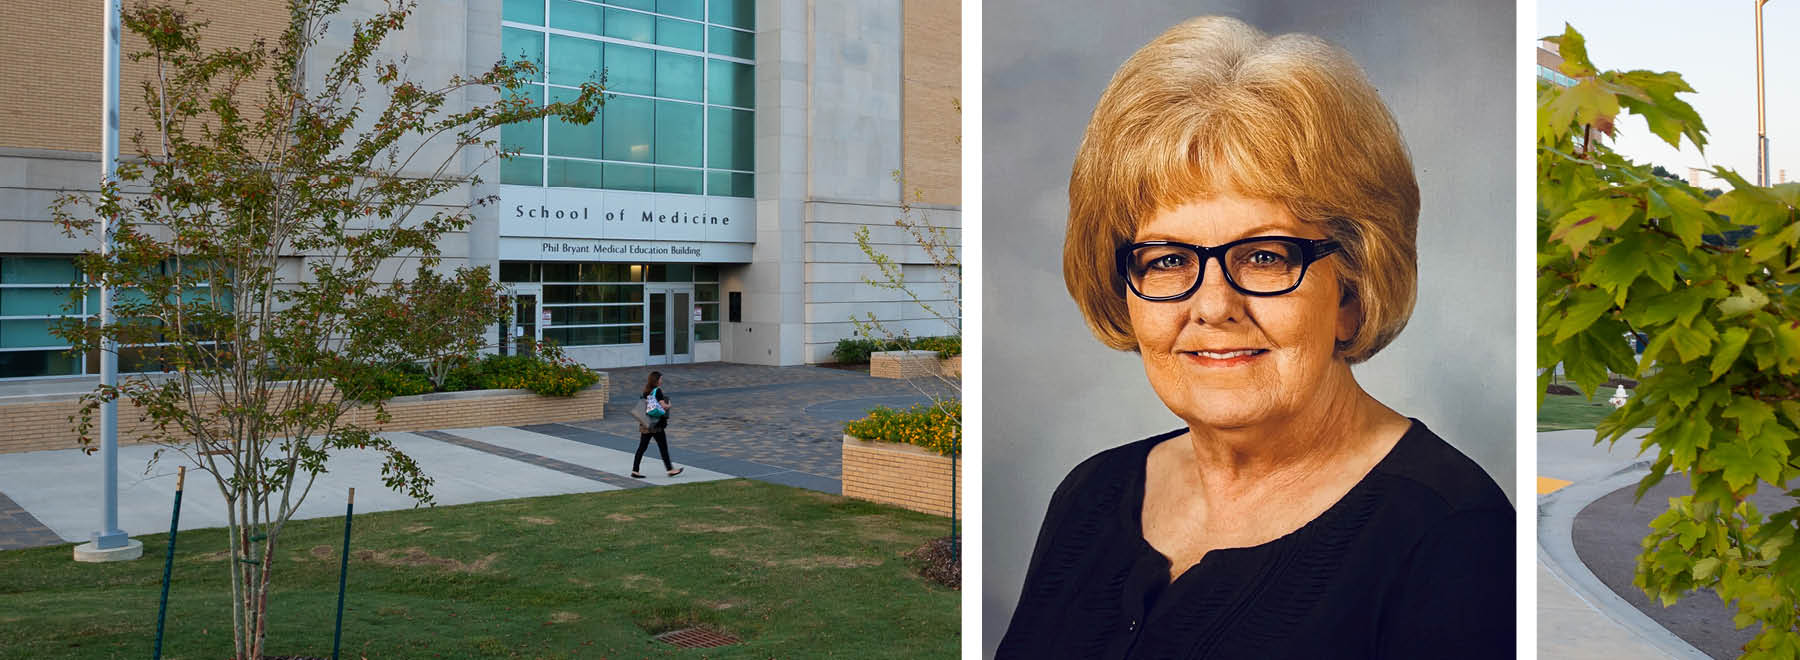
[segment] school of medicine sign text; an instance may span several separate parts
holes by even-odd
[[[748,262],[756,233],[754,200],[742,198],[502,185],[499,193],[500,255],[501,259],[706,262],[719,263]]]

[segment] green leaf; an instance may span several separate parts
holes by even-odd
[[[1730,318],[1749,313],[1762,308],[1768,304],[1770,298],[1758,288],[1748,286],[1741,289],[1737,295],[1726,298],[1719,303],[1718,307],[1725,318]]]
[[[1577,79],[1595,75],[1596,71],[1588,56],[1584,37],[1572,25],[1565,23],[1565,31],[1561,36],[1545,38],[1545,40],[1558,45],[1563,62],[1559,68],[1562,73]]]
[[[1700,246],[1704,234],[1711,224],[1711,220],[1701,203],[1682,189],[1675,186],[1659,186],[1647,192],[1647,217],[1667,219],[1666,227],[1690,250]]]
[[[1583,275],[1583,279],[1614,295],[1611,304],[1622,304],[1632,283],[1649,270],[1650,258],[1640,234],[1635,234],[1598,250],[1597,255]]]
[[[1676,349],[1682,361],[1689,362],[1697,359],[1704,355],[1711,346],[1714,340],[1714,336],[1705,330],[1678,326],[1673,326],[1664,331],[1664,336],[1668,337],[1672,346]]]
[[[1778,367],[1784,374],[1793,372],[1793,367],[1788,364],[1800,358],[1800,322],[1782,322],[1775,325],[1772,329],[1775,340],[1774,345],[1775,352],[1782,364]]]
[[[1597,289],[1579,289],[1569,296],[1561,323],[1553,341],[1559,343],[1576,334],[1585,330],[1604,314],[1612,309],[1613,299],[1604,292]]]
[[[1628,198],[1605,197],[1583,201],[1576,204],[1573,210],[1558,219],[1550,237],[1551,241],[1559,241],[1570,247],[1571,253],[1578,254],[1602,231],[1616,229],[1628,219],[1636,208],[1636,202]]]
[[[1789,207],[1765,190],[1746,183],[1712,200],[1705,205],[1706,210],[1726,216],[1732,224],[1740,226],[1763,226],[1786,218]],[[1722,178],[1742,181],[1741,177],[1722,168],[1717,168],[1713,171]]]
[[[1779,255],[1784,255],[1790,251],[1800,239],[1800,223],[1793,223],[1788,225],[1775,234],[1766,236],[1760,236],[1752,242],[1749,252],[1750,259],[1756,262],[1767,262]],[[1785,268],[1786,264],[1782,262],[1781,266]]]
[[[1697,582],[1705,582],[1710,580],[1722,562],[1718,557],[1707,557],[1696,561],[1692,571],[1693,578]]]
[[[1763,425],[1774,419],[1774,411],[1769,405],[1750,397],[1738,397],[1720,413],[1725,418],[1738,420],[1739,436],[1750,436],[1758,434],[1761,430]]]
[[[1711,379],[1715,381],[1727,371],[1740,355],[1750,333],[1746,328],[1739,326],[1727,327],[1721,334],[1720,342],[1713,356],[1710,367]]]
[[[1663,480],[1667,473],[1671,463],[1670,455],[1664,454],[1653,464],[1648,474],[1642,478],[1635,491],[1633,502],[1635,504],[1641,501],[1645,493]]]

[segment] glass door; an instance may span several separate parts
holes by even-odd
[[[508,293],[513,305],[506,324],[502,329],[499,349],[501,354],[534,355],[536,347],[542,342],[544,326],[548,320],[548,312],[542,306],[542,285],[521,284],[510,287]]]
[[[692,316],[695,311],[692,285],[646,285],[647,365],[687,363],[692,361]]]

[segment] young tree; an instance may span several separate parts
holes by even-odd
[[[1694,494],[1670,499],[1668,510],[1653,520],[1636,568],[1635,583],[1667,606],[1694,589],[1707,589],[1737,607],[1737,626],[1761,623],[1761,630],[1744,649],[1747,658],[1790,658],[1800,654],[1800,526],[1800,506],[1764,515],[1748,498],[1766,486],[1800,496],[1785,485],[1800,474],[1800,301],[1800,264],[1794,250],[1800,238],[1800,183],[1759,188],[1724,167],[1712,171],[1733,187],[1715,198],[1687,183],[1656,176],[1651,167],[1631,162],[1592,137],[1612,132],[1621,109],[1645,118],[1651,132],[1676,147],[1684,137],[1697,149],[1706,146],[1706,130],[1698,114],[1676,94],[1694,92],[1677,73],[1599,71],[1590,63],[1582,36],[1570,27],[1556,41],[1564,58],[1561,71],[1580,82],[1564,90],[1540,84],[1538,108],[1538,365],[1546,374],[1559,363],[1590,397],[1612,371],[1640,376],[1636,394],[1598,425],[1598,441],[1615,442],[1635,427],[1653,425],[1642,446],[1657,458],[1637,490],[1638,498],[1673,471],[1686,475]],[[1624,336],[1634,331],[1649,336],[1649,344],[1636,362]],[[1730,247],[1707,240],[1740,226],[1754,228]]]
[[[444,200],[469,195],[479,180],[460,171],[465,150],[496,156],[495,127],[551,116],[580,124],[593,120],[602,89],[589,83],[576,101],[539,106],[514,91],[535,72],[530,61],[500,62],[487,71],[429,86],[411,80],[398,61],[377,56],[383,40],[403,29],[415,5],[399,1],[351,27],[350,45],[341,53],[318,52],[328,19],[345,0],[290,0],[290,22],[279,38],[239,48],[202,48],[203,22],[175,6],[140,5],[125,11],[124,26],[147,46],[130,57],[154,67],[141,97],[155,127],[132,138],[135,153],[96,197],[65,196],[53,210],[67,233],[99,241],[96,218],[110,218],[114,251],[85,253],[78,260],[90,286],[107,285],[120,292],[115,325],[66,324],[60,330],[81,350],[98,350],[103,337],[134,346],[167,369],[160,377],[132,377],[86,396],[78,427],[84,444],[91,443],[93,413],[103,400],[128,399],[155,428],[146,439],[179,453],[214,478],[229,512],[232,621],[237,658],[262,658],[275,553],[283,529],[334,451],[355,448],[382,451],[385,485],[428,504],[430,479],[388,440],[346,417],[362,393],[339,391],[332,381],[374,360],[402,340],[393,325],[361,326],[351,321],[417,290],[415,286],[384,287],[412,257],[428,268],[438,263],[438,239],[471,223],[470,208]],[[442,346],[410,346],[421,358]],[[485,97],[499,101],[464,105],[462,99]]]
[[[359,330],[352,337],[368,345],[353,347],[349,353],[372,355],[383,361],[421,361],[434,388],[442,389],[451,370],[485,346],[485,332],[502,318],[507,304],[498,285],[491,280],[487,267],[459,268],[448,278],[427,267],[421,266],[411,281],[396,281],[363,303],[350,323]]]
[[[947,328],[960,352],[962,338],[962,274],[960,234],[952,228],[934,224],[913,205],[924,197],[922,191],[914,190],[910,198],[903,194],[900,204],[901,215],[892,224],[905,233],[931,264],[941,288],[929,289],[922,295],[917,283],[906,280],[904,264],[894,260],[877,247],[870,226],[860,227],[854,235],[859,248],[877,268],[878,277],[863,277],[865,283],[880,289],[900,292],[911,303]],[[933,410],[951,420],[959,429],[961,422],[961,378],[936,369],[925,379],[909,375],[907,381],[931,401]],[[881,337],[891,344],[911,346],[910,335],[905,330],[895,331],[872,313],[851,319],[860,334],[869,338]],[[953,504],[960,481],[956,465],[961,456],[959,436],[948,454],[952,459],[951,489]],[[952,504],[950,550],[953,556],[960,557],[960,538],[957,528],[956,507]],[[893,175],[903,191],[907,184],[898,171]],[[958,100],[953,106],[960,117],[960,104]]]

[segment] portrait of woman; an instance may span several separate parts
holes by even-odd
[[[1401,125],[1350,53],[1316,36],[1265,33],[1236,18],[1209,16],[1180,21],[1124,60],[1100,93],[1072,158],[1062,250],[1062,282],[1092,337],[1133,358],[1155,402],[1174,416],[1161,433],[1101,439],[1050,494],[995,654],[1001,658],[1497,658],[1514,656],[1514,508],[1489,472],[1408,410],[1374,395],[1355,370],[1395,342],[1414,314],[1419,285],[1420,186]],[[1142,404],[1121,403],[1102,392],[1084,411],[1115,428],[1140,428]],[[1008,455],[1012,436],[989,415],[987,456]],[[993,466],[988,458],[989,520],[997,517]],[[1510,425],[1493,436],[1510,443]],[[987,566],[1000,561],[989,544]]]

